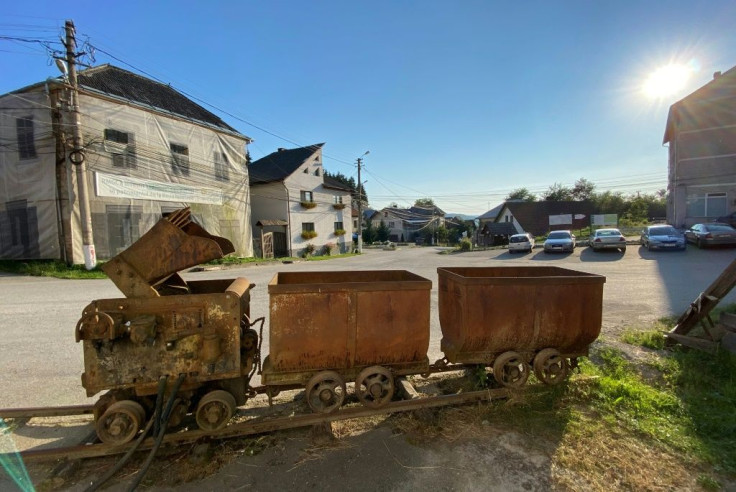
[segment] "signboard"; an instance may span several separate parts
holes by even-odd
[[[618,222],[618,218],[617,214],[600,214],[596,215],[591,215],[591,225],[596,226],[617,226]]]
[[[146,200],[176,202],[222,205],[224,201],[222,190],[191,186],[175,183],[161,182],[136,178],[127,176],[113,175],[95,172],[97,196],[125,198]]]
[[[559,215],[549,215],[549,226],[556,225],[572,225],[573,221],[573,217],[572,214],[563,214]]]

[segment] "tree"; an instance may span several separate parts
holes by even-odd
[[[414,206],[419,207],[430,208],[435,206],[435,204],[432,198],[426,197],[428,198],[424,198],[416,199],[414,205]]]
[[[549,187],[547,191],[543,193],[543,199],[546,201],[567,201],[572,200],[572,189],[566,187],[559,183],[556,183]]]
[[[509,193],[509,194],[505,199],[505,201],[510,201],[514,200],[517,201],[532,202],[536,201],[536,196],[530,192],[527,188],[523,187],[522,188],[518,188]]]
[[[448,242],[449,232],[447,228],[443,225],[442,225],[437,228],[437,237],[438,243],[445,244]]]
[[[332,173],[325,171],[324,176],[332,178],[345,185],[350,188],[353,199],[357,202],[358,192],[355,179],[352,177],[348,177],[340,172]],[[362,196],[363,200],[363,205],[368,206],[368,200],[367,195],[363,186],[361,185]]]
[[[366,226],[362,229],[363,242],[367,244],[371,244],[376,241],[377,234],[372,222],[373,221],[367,221]]]
[[[389,229],[383,220],[381,220],[378,228],[377,229],[376,233],[378,241],[384,242],[388,240],[390,231]]]
[[[579,201],[591,200],[594,196],[595,184],[591,182],[584,178],[581,178],[576,181],[571,193],[574,200]]]

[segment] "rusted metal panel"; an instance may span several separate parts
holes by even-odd
[[[211,235],[198,225],[191,221],[189,207],[177,211],[159,221],[136,242],[101,267],[120,290],[128,297],[157,297],[159,294],[154,287],[179,271],[223,256],[234,251],[232,243],[227,239]]]
[[[93,301],[85,310],[78,326],[77,338],[83,340],[85,368],[82,381],[89,397],[104,389],[132,389],[139,395],[156,394],[157,380],[163,376],[175,377],[183,373],[188,375],[182,388],[191,388],[207,381],[241,377],[240,321],[244,312],[248,309],[250,284],[246,279],[189,282],[192,294],[163,296],[155,298],[109,299]],[[104,324],[103,329],[94,329],[97,324]]]
[[[269,284],[270,306],[270,354],[264,365],[263,384],[280,384],[303,383],[316,372],[328,369],[337,371],[346,379],[354,378],[361,368],[376,365],[393,367],[400,372],[410,367],[417,373],[427,369],[427,351],[429,343],[429,309],[431,281],[403,270],[384,271],[291,272],[277,274]]]
[[[439,312],[442,335],[441,348],[449,361],[455,363],[490,363],[498,354],[509,351],[531,354],[543,348],[555,348],[568,357],[587,354],[588,346],[599,336],[602,320],[602,294],[605,277],[556,267],[508,267],[442,268],[438,269],[439,285]]]

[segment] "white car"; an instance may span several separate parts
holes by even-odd
[[[535,245],[535,241],[533,236],[529,233],[524,233],[522,234],[518,234],[512,235],[509,239],[509,253],[511,254],[517,251],[527,252],[531,252]]]
[[[570,230],[557,230],[549,233],[543,245],[545,253],[556,252],[572,252],[576,246],[576,239]]]
[[[617,228],[613,228],[597,229],[590,238],[589,245],[593,251],[599,251],[605,249],[615,249],[620,250],[623,254],[626,250],[626,239]]]

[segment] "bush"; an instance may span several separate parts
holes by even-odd
[[[467,238],[463,238],[459,243],[460,251],[471,251],[472,249],[472,244],[471,240]]]
[[[335,249],[336,248],[336,244],[331,242],[327,242],[323,247],[322,250],[322,255],[329,256],[330,256]]]
[[[317,237],[317,232],[315,231],[304,231],[301,233],[301,237],[306,240],[311,239]]]
[[[345,235],[346,231],[343,229],[337,229],[334,231],[334,235],[337,236],[341,236]]]
[[[305,258],[312,255],[316,249],[314,245],[310,243],[305,246],[305,247],[302,252],[302,257]]]
[[[300,203],[303,208],[310,209],[315,208],[317,204],[316,202],[302,201]]]

